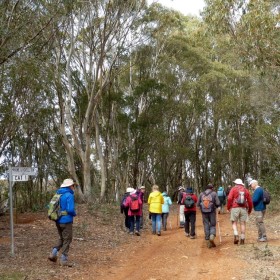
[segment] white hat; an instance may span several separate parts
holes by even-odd
[[[134,191],[134,188],[129,187],[126,189],[127,190],[125,191],[130,193]]]
[[[61,188],[68,187],[74,185],[74,181],[71,179],[65,179],[60,187]]]
[[[180,192],[180,190],[184,190],[184,187],[180,186],[178,189]]]
[[[249,182],[249,186],[254,183],[258,183],[257,180],[252,180]]]
[[[145,186],[141,186],[140,189],[145,189]]]
[[[244,184],[242,180],[240,179],[235,179],[237,180],[233,181],[236,185],[243,185],[244,187]]]

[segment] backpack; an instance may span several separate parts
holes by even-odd
[[[267,205],[270,203],[271,198],[270,193],[266,190],[263,189],[263,202],[266,206]]]
[[[126,200],[126,199],[128,196],[129,195],[125,194],[122,199],[121,204],[121,208],[123,209],[128,208],[125,206]]]
[[[217,193],[218,197],[225,197],[226,196],[224,190],[218,190]]]
[[[138,212],[140,208],[138,197],[139,196],[133,195],[134,196],[130,195],[131,200],[130,203],[129,207],[131,212],[134,213]]]
[[[195,203],[193,199],[190,195],[187,195],[184,200],[184,204],[186,208],[193,208],[195,205]]]
[[[55,194],[52,198],[48,206],[48,218],[51,220],[56,221],[61,217],[60,204],[60,198],[62,194]]]
[[[238,191],[239,191],[238,196],[236,200],[236,203],[240,206],[244,206],[246,205],[246,201],[245,188],[239,188]]]
[[[213,211],[214,207],[213,200],[213,196],[212,198],[211,192],[207,194],[204,191],[201,196],[201,211],[204,213],[209,213]]]

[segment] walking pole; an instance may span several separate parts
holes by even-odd
[[[217,217],[217,221],[218,229],[219,237],[220,245],[222,242],[221,233],[220,229],[220,225],[218,215]]]

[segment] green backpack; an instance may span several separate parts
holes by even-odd
[[[50,220],[57,221],[62,215],[61,211],[60,210],[60,198],[62,194],[55,194],[52,198],[48,206],[48,217]]]

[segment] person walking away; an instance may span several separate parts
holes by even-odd
[[[205,240],[207,241],[207,247],[209,248],[216,247],[214,240],[216,236],[216,209],[220,206],[220,202],[218,198],[217,193],[213,190],[213,186],[212,184],[208,184],[205,189],[205,191],[200,193],[198,200],[197,205],[201,210],[205,236]]]
[[[226,194],[223,187],[221,185],[218,189],[217,193],[220,203],[220,210],[218,211],[219,215],[221,212],[223,215],[224,211],[224,207],[226,204]]]
[[[249,192],[244,186],[244,182],[240,179],[236,179],[234,182],[235,184],[230,191],[228,196],[227,209],[230,213],[230,218],[232,225],[234,236],[234,244],[238,244],[240,238],[240,244],[243,245],[245,244],[246,223],[250,214],[252,210],[252,206],[253,206],[251,197]],[[240,222],[240,226],[241,234],[239,239],[238,226],[238,222]]]
[[[263,201],[264,193],[263,187],[259,186],[259,185],[257,180],[252,180],[249,184],[253,190],[252,203],[253,201],[254,214],[256,219],[256,223],[258,231],[258,241],[261,242],[266,242],[267,240],[266,231],[264,223],[264,219],[266,211],[266,206]]]
[[[188,187],[183,195],[182,201],[184,205],[185,225],[185,235],[191,239],[195,239],[195,235],[196,235],[195,231],[196,217],[196,204],[198,200],[197,196],[193,193],[193,191],[192,187]]]
[[[130,193],[134,191],[134,189],[130,187],[129,186],[126,190],[125,194],[123,196],[121,201],[120,210],[121,214],[124,214],[125,218],[125,227],[128,233],[130,230],[130,217],[128,216],[128,212],[129,208],[130,207],[126,206],[125,207],[126,199],[130,194]]]
[[[185,192],[184,193],[184,189],[181,185],[178,189],[179,192],[178,195],[177,203],[179,204],[179,216],[180,228],[184,228],[185,222],[184,208],[185,208],[183,204],[182,203],[182,199],[183,195]]]
[[[162,195],[164,199],[164,204],[162,206],[162,220],[163,230],[166,231],[167,229],[167,221],[169,214],[169,209],[172,204],[171,198],[168,196],[167,191],[164,191],[162,194]]]
[[[76,215],[75,206],[74,196],[75,184],[72,179],[65,179],[60,187],[56,193],[61,194],[60,199],[60,207],[61,215],[56,222],[56,226],[59,237],[57,244],[53,248],[48,259],[53,262],[56,262],[59,250],[61,254],[60,261],[60,266],[73,266],[68,260],[68,256],[70,245],[72,241],[73,235],[73,219]]]
[[[152,190],[152,192],[150,193],[148,198],[149,210],[151,216],[152,224],[152,234],[157,234],[159,237],[161,234],[161,220],[162,208],[162,204],[164,204],[164,199],[162,195],[159,191],[159,189],[158,185],[153,185]]]
[[[138,190],[137,188],[137,194],[140,198],[142,202],[142,214],[140,218],[140,229],[143,229],[143,210],[144,200],[145,190],[145,186],[141,186]]]
[[[130,222],[130,225],[129,234],[132,235],[134,234],[134,227],[135,229],[135,235],[140,236],[140,218],[142,214],[142,201],[138,195],[137,196],[136,190],[133,189],[133,190],[130,194],[126,199],[125,204],[126,207],[128,207],[128,214]]]

